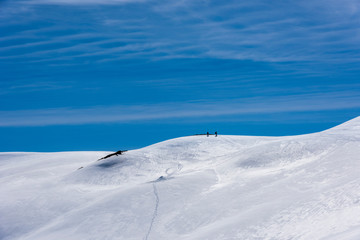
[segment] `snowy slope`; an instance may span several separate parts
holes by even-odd
[[[296,136],[277,137],[223,136],[193,136],[174,139],[98,161],[108,152],[20,153],[0,153],[0,239],[127,239],[283,239],[334,239],[359,240],[360,234],[360,117],[339,126],[320,133]]]

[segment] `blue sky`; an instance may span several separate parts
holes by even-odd
[[[0,1],[0,116],[0,151],[116,150],[137,148],[170,138],[216,130],[222,134],[251,135],[292,135],[320,131],[360,115],[360,2],[352,0],[255,1],[200,1],[180,0],[176,1],[120,0],[45,0],[10,1]]]

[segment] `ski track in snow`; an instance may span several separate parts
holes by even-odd
[[[150,234],[156,217],[158,212],[159,200],[158,192],[157,190],[156,183],[153,183],[153,189],[156,201],[156,205],[155,206],[154,211],[150,224],[148,231],[145,237],[144,236],[144,240],[148,240]]]

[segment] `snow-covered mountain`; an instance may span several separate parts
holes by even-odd
[[[109,152],[14,153],[0,153],[0,239],[31,239],[35,240],[86,239],[144,239],[148,240],[173,239],[241,239],[299,239],[360,240],[360,117],[336,127],[319,133],[297,136],[275,137],[231,136],[189,136],[170,140],[98,161]]]

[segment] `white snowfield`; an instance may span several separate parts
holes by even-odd
[[[360,117],[339,126],[323,132],[306,135],[279,137],[223,136],[193,136],[174,139],[98,161],[97,160],[110,152],[13,153],[0,153],[0,239],[53,240],[72,239],[93,240],[147,240],[234,239],[247,240],[259,239],[286,240],[293,239],[360,240]]]

